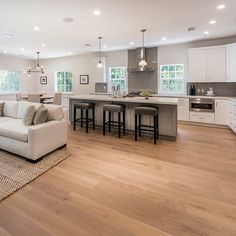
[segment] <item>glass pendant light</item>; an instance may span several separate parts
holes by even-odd
[[[146,29],[142,29],[144,30],[141,30],[142,36],[142,42],[141,55],[141,59],[139,63],[139,66],[143,68],[143,67],[147,66],[147,62],[145,60],[145,55],[144,50],[145,52],[144,41],[144,34],[146,31]]]
[[[97,66],[97,68],[103,68],[103,65],[101,59],[101,41],[102,37],[98,37],[99,41],[99,60]]]

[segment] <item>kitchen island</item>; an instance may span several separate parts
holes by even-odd
[[[103,105],[108,103],[115,104],[124,104],[126,107],[126,129],[129,130],[134,131],[134,121],[135,115],[134,110],[135,106],[148,106],[157,107],[159,110],[159,132],[161,138],[176,139],[177,135],[177,111],[178,99],[176,98],[154,97],[150,97],[148,100],[143,97],[121,98],[114,98],[104,95],[81,95],[79,96],[71,96],[69,99],[69,117],[71,122],[73,122],[73,105],[78,102],[92,102],[96,104],[95,109],[95,113],[96,125],[102,126],[103,122]],[[142,122],[143,124],[152,125],[153,119],[148,116],[147,117],[143,117]],[[77,116],[78,118],[80,114],[78,112]]]

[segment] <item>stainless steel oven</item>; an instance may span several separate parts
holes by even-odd
[[[214,99],[206,98],[190,98],[190,103],[189,110],[195,112],[214,112],[215,103]]]

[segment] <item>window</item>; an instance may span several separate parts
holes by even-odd
[[[72,72],[66,71],[57,71],[55,77],[55,91],[58,92],[63,92],[67,93],[68,91],[68,93],[72,92],[72,76],[73,78]]]
[[[22,72],[18,71],[0,70],[0,93],[14,93],[19,91],[20,89],[20,83],[21,73]]]
[[[184,92],[185,87],[184,86],[184,65],[182,64],[172,64],[170,65],[161,65],[160,68],[160,93],[167,94],[183,94]]]
[[[127,85],[127,71],[126,67],[110,67],[109,70],[109,79],[110,91],[112,91],[112,87],[114,86],[117,90],[117,86],[119,86],[121,94],[122,94],[128,90]]]

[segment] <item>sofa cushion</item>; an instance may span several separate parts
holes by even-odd
[[[22,120],[24,124],[25,125],[27,126],[32,125],[33,121],[36,111],[36,109],[34,105],[32,105],[28,107],[25,112],[23,116]]]
[[[5,103],[4,102],[0,102],[0,116],[3,116],[3,108]]]
[[[13,101],[5,101],[5,103],[3,109],[3,115],[8,117],[17,118],[18,118],[18,108],[19,102]]]
[[[48,118],[48,109],[46,108],[42,105],[41,105],[36,112],[35,117],[34,115],[33,123],[34,125],[41,124],[46,122]]]
[[[30,126],[25,126],[22,121],[21,119],[15,119],[7,121],[4,122],[0,122],[0,136],[1,136],[13,139],[24,142],[28,142],[28,131]]]
[[[59,120],[57,121],[63,120],[64,116],[63,109],[63,107],[59,105],[50,104],[46,104],[44,105],[48,110],[48,121],[55,120]]]
[[[2,116],[1,118],[0,116],[0,123],[3,122],[14,120],[15,120],[15,118],[7,117]]]
[[[34,105],[37,111],[37,109],[42,105],[39,103],[34,103],[25,101],[21,101],[19,102],[18,113],[18,118],[21,119],[22,119],[24,114],[25,114],[26,110],[29,106]]]

